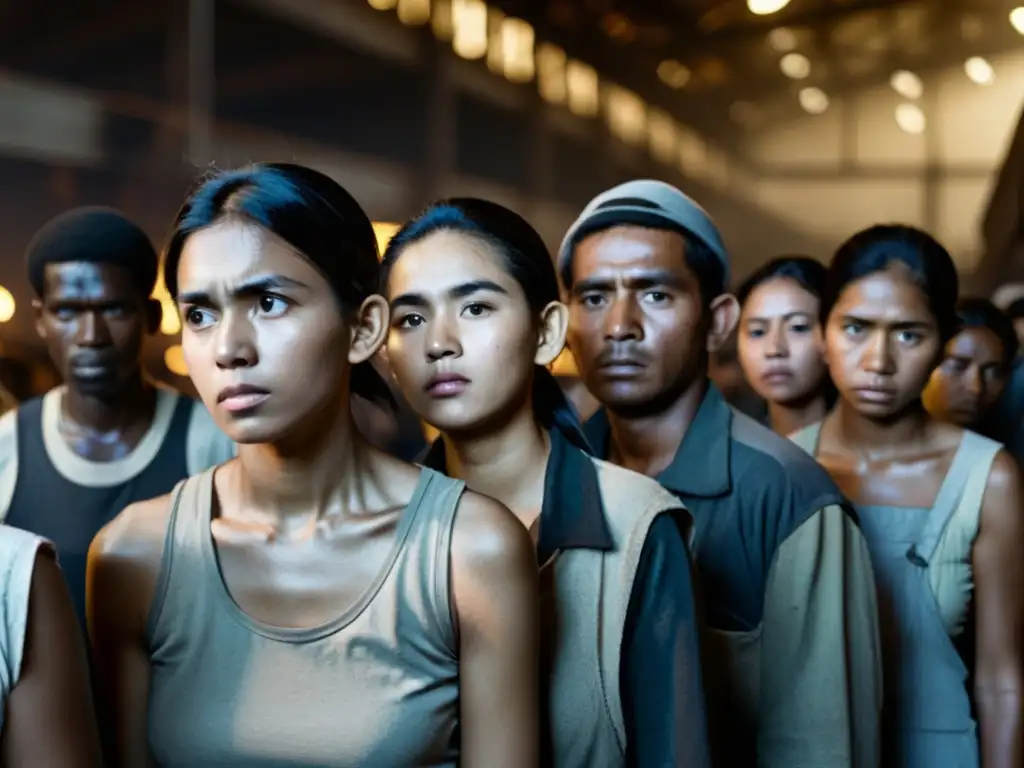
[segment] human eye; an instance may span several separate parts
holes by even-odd
[[[259,297],[258,303],[259,311],[264,315],[268,317],[278,317],[284,314],[289,307],[289,302],[282,297],[272,294],[264,294]]]
[[[493,307],[483,302],[471,302],[464,307],[463,314],[473,317],[482,317],[488,315],[493,311]]]
[[[213,313],[209,310],[193,306],[182,308],[182,315],[186,325],[194,329],[199,330],[212,324],[215,320]]]
[[[409,313],[402,316],[396,317],[393,323],[393,327],[397,329],[410,329],[418,327],[425,323],[425,319],[420,315],[413,313]]]
[[[671,296],[668,292],[659,290],[649,290],[643,296],[643,302],[651,304],[661,304],[670,301]]]

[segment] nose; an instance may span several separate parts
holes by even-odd
[[[766,358],[784,358],[788,357],[788,345],[784,330],[780,327],[776,327],[767,333],[767,343],[765,349]]]
[[[76,344],[81,347],[100,347],[109,346],[112,342],[109,328],[100,311],[91,310],[82,313],[78,328]]]
[[[870,339],[865,350],[864,367],[867,372],[880,375],[892,375],[895,371],[895,366],[892,354],[890,336],[884,330],[880,329]]]
[[[977,366],[971,366],[964,375],[965,383],[965,389],[970,395],[979,396],[983,393],[984,387],[981,372]]]
[[[459,357],[463,354],[456,322],[445,313],[439,313],[428,325],[426,354],[429,362],[435,362],[448,357]]]
[[[222,315],[215,331],[215,359],[218,367],[227,370],[254,366],[258,360],[257,348],[255,343],[253,327],[243,313],[237,313],[229,310]]]
[[[637,314],[635,302],[627,297],[616,297],[612,302],[605,320],[605,335],[608,340],[619,342],[626,341],[640,341],[643,337],[643,328]]]

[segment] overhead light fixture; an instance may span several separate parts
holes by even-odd
[[[965,63],[965,72],[968,78],[975,83],[981,85],[986,85],[991,83],[994,79],[994,70],[991,64],[985,58],[976,56],[968,59]]]
[[[804,79],[809,76],[811,69],[811,64],[808,58],[802,54],[794,52],[784,55],[780,61],[780,68],[784,75],[792,79]]]
[[[810,114],[816,115],[824,113],[829,108],[829,101],[828,97],[820,88],[814,87],[805,87],[799,93],[799,102],[802,108]]]
[[[399,0],[367,0],[370,7],[379,11],[387,11],[396,9]]]
[[[1009,20],[1011,24],[1018,33],[1024,35],[1024,6],[1019,6],[1012,10],[1009,15]]]
[[[790,29],[786,27],[779,27],[770,31],[768,35],[768,41],[770,46],[776,51],[780,53],[786,53],[794,50],[797,44],[796,34]]]
[[[783,9],[789,4],[790,0],[747,0],[747,5],[750,12],[756,15],[768,15],[773,14]]]
[[[680,89],[686,86],[691,78],[691,73],[689,69],[675,60],[670,59],[661,62],[658,67],[657,72],[659,78],[666,85],[674,89]]]
[[[890,82],[891,87],[901,96],[908,99],[913,100],[919,99],[923,93],[923,84],[919,76],[912,72],[905,70],[898,70],[891,75]]]
[[[898,126],[904,131],[909,134],[920,134],[924,132],[926,128],[926,118],[924,113],[918,105],[910,103],[904,103],[897,106],[895,112],[895,118]]]

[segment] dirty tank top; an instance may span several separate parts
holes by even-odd
[[[973,595],[972,550],[979,528],[980,514],[989,474],[1001,444],[966,430],[931,508],[855,504],[871,557],[876,581],[883,648],[883,768],[976,768],[980,767],[978,736],[968,691],[968,669],[953,640],[964,631]],[[793,441],[816,457],[820,425],[814,425],[792,436]]]
[[[459,758],[457,728],[459,700],[457,643],[449,604],[449,560],[452,525],[465,484],[423,468],[416,491],[399,520],[391,553],[362,597],[337,618],[317,627],[293,629],[267,625],[248,616],[232,599],[220,573],[211,529],[214,469],[178,484],[174,492],[159,578],[147,629],[152,669],[148,721],[150,749],[161,768],[304,768],[456,766]]]

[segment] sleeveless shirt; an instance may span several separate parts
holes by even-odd
[[[161,768],[293,768],[455,766],[458,762],[459,669],[457,639],[450,609],[450,552],[453,521],[465,484],[423,468],[416,491],[398,522],[394,546],[377,576],[359,600],[335,619],[316,627],[294,629],[271,626],[249,617],[232,599],[220,572],[212,532],[213,468],[175,487],[159,577],[147,627],[151,666],[148,730],[152,754]]]
[[[130,477],[107,484],[85,485],[72,481],[51,459],[43,423],[43,398],[36,398],[21,405],[16,412],[17,430],[18,476],[5,520],[9,524],[42,536],[52,542],[58,551],[80,625],[85,627],[85,578],[88,549],[94,536],[129,504],[164,494],[187,475],[185,441],[194,401],[179,396],[170,407],[169,419],[163,439],[151,460]],[[109,463],[87,462],[101,468]]]
[[[26,637],[31,584],[37,553],[41,548],[52,549],[50,544],[38,536],[0,523],[0,732],[3,727],[6,700],[19,681]]]
[[[977,735],[968,688],[969,670],[954,642],[967,626],[973,593],[972,549],[979,530],[981,509],[989,474],[1001,444],[966,430],[933,505],[926,508],[855,504],[870,552],[876,579],[883,646],[884,689],[882,766],[889,768],[978,768],[980,761]],[[817,452],[820,425],[813,425],[793,435],[792,440],[814,456]]]

